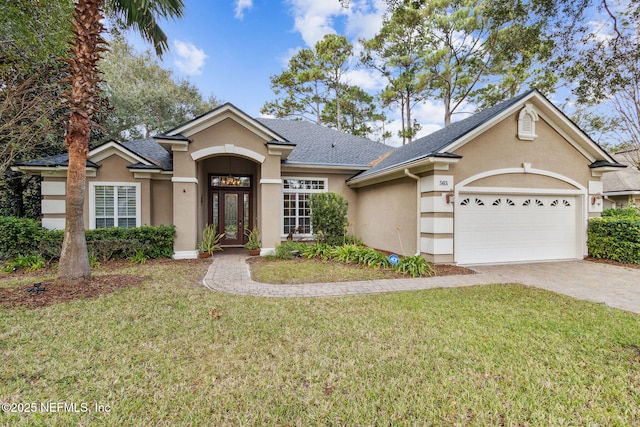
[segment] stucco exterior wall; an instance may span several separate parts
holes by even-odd
[[[473,140],[453,152],[464,157],[459,162],[451,166],[450,173],[454,174],[457,183],[479,173],[497,169],[516,168],[522,168],[524,163],[530,164],[532,169],[540,169],[560,174],[569,177],[587,187],[590,180],[600,180],[591,176],[591,171],[588,166],[590,161],[571,145],[541,117],[536,124],[537,139],[530,141],[522,141],[517,138],[517,123],[518,113],[514,113]],[[518,178],[520,185],[525,185],[534,176],[528,176],[524,178]],[[549,180],[546,184],[543,179],[538,179],[542,186],[554,185]],[[497,180],[502,180],[505,185],[510,182],[505,178],[493,178]]]
[[[355,227],[358,236],[369,246],[403,255],[411,255],[416,252],[417,230],[417,181],[409,178],[405,178],[357,189],[357,202],[358,206]]]
[[[151,225],[157,226],[160,225],[169,225],[173,224],[173,190],[171,180],[151,180]]]

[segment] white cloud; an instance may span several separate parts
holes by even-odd
[[[252,8],[253,4],[253,0],[236,0],[235,14],[235,18],[239,19],[243,19],[244,15],[244,11]]]
[[[373,70],[361,68],[349,70],[344,74],[343,82],[353,86],[357,86],[366,91],[377,91],[382,89],[385,83],[378,73]]]
[[[312,47],[327,34],[336,33],[333,27],[333,21],[334,17],[342,13],[342,9],[338,1],[298,0],[290,0],[291,10],[294,20],[294,30],[299,32],[304,41],[307,46]]]
[[[183,73],[189,75],[198,75],[202,74],[202,68],[204,65],[207,56],[204,51],[198,48],[190,42],[184,42],[176,39],[173,43],[175,50],[176,59],[174,57],[174,65]]]
[[[363,38],[367,39],[371,38],[382,28],[383,16],[386,10],[387,6],[384,0],[362,0],[357,2],[352,2],[346,25],[346,31],[347,35],[355,39],[359,38]]]
[[[370,38],[381,28],[382,16],[386,8],[385,0],[354,0],[350,2],[349,8],[343,8],[338,0],[288,0],[294,20],[294,30],[300,33],[306,45],[310,47],[314,46],[316,42],[322,39],[324,35],[338,32],[335,27],[335,20],[339,17],[346,17],[344,33],[354,42],[359,37]]]

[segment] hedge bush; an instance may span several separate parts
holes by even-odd
[[[610,259],[619,262],[640,264],[640,218],[636,217],[625,217],[610,216],[599,218],[593,218],[589,221],[588,232],[588,239],[587,243],[589,252],[593,257]]]
[[[311,220],[313,231],[318,237],[318,240],[329,245],[341,245],[345,243],[346,228],[348,223],[347,217],[348,207],[348,202],[345,197],[339,194],[331,192],[312,194],[310,200]]]
[[[602,217],[633,218],[640,219],[640,211],[638,207],[634,204],[629,204],[623,208],[612,208],[603,210]]]
[[[4,260],[15,259],[18,255],[26,256],[39,254],[39,248],[44,230],[38,222],[30,219],[10,217],[0,217],[0,260]]]
[[[117,228],[105,228],[85,231],[89,254],[102,261],[113,259],[122,259],[143,254],[147,258],[170,258],[173,254],[173,246],[176,232],[174,226],[145,226],[131,229]],[[32,220],[12,217],[0,217],[0,260],[5,260],[15,259],[19,256],[40,256],[48,261],[57,260],[60,254],[64,235],[64,231],[44,229],[38,222]]]

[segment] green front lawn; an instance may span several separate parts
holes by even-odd
[[[251,277],[254,281],[273,284],[291,284],[357,281],[404,278],[407,277],[390,269],[378,269],[357,265],[317,259],[296,258],[288,260],[281,260],[268,257],[257,257],[248,259],[251,271]]]
[[[528,425],[533,426],[640,425],[640,316],[519,285],[499,285],[351,297],[296,299],[244,297],[215,293],[200,285],[207,263],[152,263],[122,267],[112,273],[150,276],[144,284],[92,299],[77,300],[37,309],[0,308],[0,401],[27,404],[53,403],[57,412],[44,413],[39,405],[36,414],[0,413],[0,425],[109,425],[309,426],[314,425]],[[95,412],[95,405],[110,406],[110,412]],[[67,410],[56,405],[57,401],[68,404]],[[13,279],[2,278],[3,287]]]

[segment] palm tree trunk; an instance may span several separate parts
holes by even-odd
[[[70,71],[69,81],[71,86],[68,96],[69,114],[64,141],[69,153],[66,195],[66,217],[65,232],[57,279],[67,281],[80,281],[88,279],[91,273],[89,264],[84,227],[84,210],[86,179],[86,164],[93,117],[96,107],[98,92],[97,84],[99,80],[97,65],[105,40],[100,36],[104,29],[101,20],[103,16],[101,10],[102,0],[77,0],[74,12],[74,30],[75,38],[71,48],[71,59],[68,60]]]

